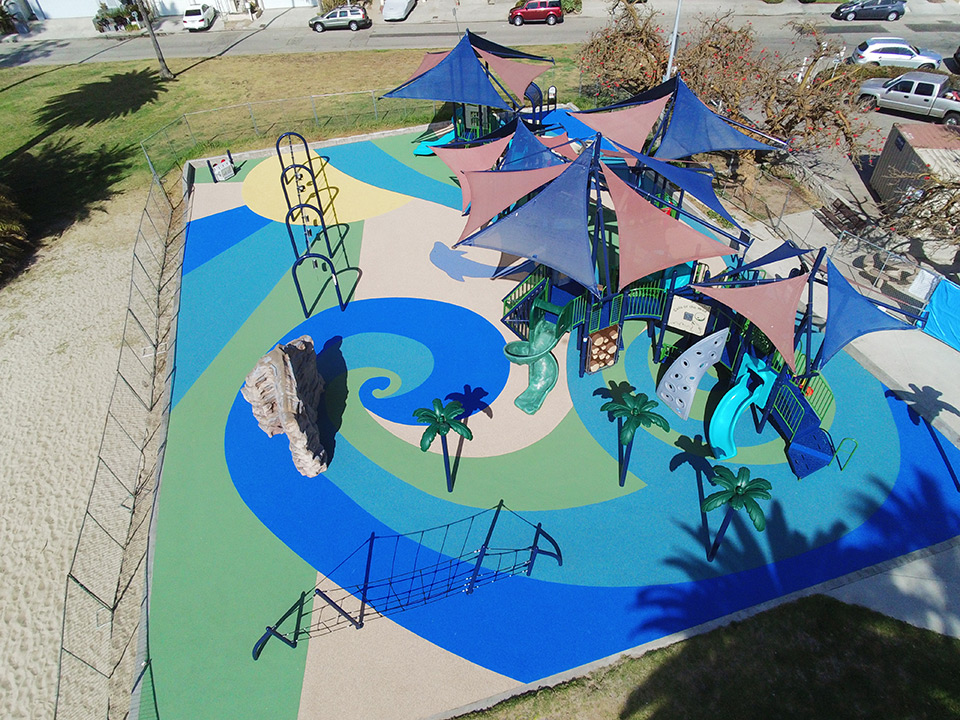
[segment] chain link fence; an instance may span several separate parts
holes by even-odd
[[[149,645],[149,597],[153,520],[165,450],[174,366],[176,330],[188,191],[182,180],[185,162],[209,150],[247,143],[259,148],[285,131],[298,131],[311,141],[346,135],[359,129],[391,128],[434,121],[441,106],[431,101],[379,100],[380,90],[249,103],[184,114],[140,143],[152,176],[133,251],[130,287],[116,376],[100,444],[96,473],[66,585],[59,675],[55,714],[57,720],[122,719],[159,720]]]
[[[55,717],[64,720],[127,717],[130,711],[130,691],[145,669],[145,633],[139,633],[145,620],[147,553],[155,495],[163,453],[171,376],[183,235],[180,216],[185,203],[172,199],[159,177],[153,178],[142,214],[133,251],[129,294],[115,381],[99,447],[95,476],[66,585],[59,677]]]

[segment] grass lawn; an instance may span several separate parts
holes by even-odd
[[[85,218],[117,192],[145,187],[151,175],[139,143],[184,113],[295,96],[391,89],[406,80],[418,66],[424,50],[373,51],[167,60],[177,79],[168,83],[160,80],[155,60],[0,69],[0,122],[5,131],[0,136],[0,183],[12,188],[12,199],[29,215],[28,232],[34,244],[19,257],[0,257],[0,274],[21,264],[44,239]],[[173,166],[175,160],[221,152],[270,147],[281,131],[299,130],[309,141],[391,127],[389,117],[376,122],[362,114],[373,106],[369,95],[350,101],[317,101],[316,114],[327,112],[351,118],[349,123],[318,128],[313,122],[289,128],[279,116],[258,134],[251,129],[246,107],[236,112],[238,122],[226,133],[221,125],[230,124],[228,114],[192,116],[190,132],[199,145],[191,149],[191,135],[183,130],[168,143],[162,134],[150,149],[160,173]],[[577,45],[526,48],[530,52],[554,57],[558,64],[542,76],[541,86],[557,85],[561,102],[573,100],[578,88]],[[297,110],[292,102],[285,107],[313,120],[309,101]],[[405,119],[399,125],[426,123],[432,118],[432,108],[425,116]],[[278,85],[277,77],[297,77],[299,83]],[[208,141],[220,132],[219,141]],[[381,101],[381,109],[392,101]]]
[[[924,630],[858,606],[847,605],[826,596],[812,596],[636,658],[626,659],[567,683],[507,700],[488,710],[460,717],[474,720],[581,719],[616,718],[620,720],[682,718],[686,720],[803,719],[906,718],[940,720],[960,717],[960,640]]]

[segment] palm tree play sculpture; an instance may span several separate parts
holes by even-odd
[[[724,489],[705,497],[700,508],[706,513],[727,504],[727,510],[712,546],[707,555],[708,562],[712,562],[715,557],[733,515],[736,511],[745,508],[757,531],[764,531],[766,523],[764,514],[757,500],[761,499],[766,500],[770,499],[771,482],[761,478],[751,479],[749,468],[740,467],[736,478],[728,468],[719,465],[713,467],[713,480]]]
[[[619,470],[619,486],[624,487],[636,430],[642,427],[648,428],[655,425],[666,431],[670,429],[668,421],[661,415],[651,411],[660,403],[650,400],[645,393],[635,394],[628,390],[622,394],[620,401],[610,400],[600,407],[602,411],[610,413],[613,417],[617,418],[619,443],[626,447]]]
[[[448,493],[453,491],[453,477],[451,472],[447,440],[447,435],[450,429],[468,441],[473,439],[472,433],[465,423],[457,419],[464,414],[464,409],[460,402],[454,400],[445,406],[439,398],[434,398],[432,408],[419,408],[412,413],[418,422],[427,424],[420,441],[420,448],[423,452],[427,452],[438,434],[440,435],[447,483]]]

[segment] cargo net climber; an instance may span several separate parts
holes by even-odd
[[[471,594],[478,587],[515,575],[531,575],[538,555],[546,555],[562,566],[562,554],[555,540],[538,524],[534,525],[505,506],[502,500],[494,507],[448,524],[405,534],[379,535],[373,533],[310,591],[305,591],[274,625],[268,626],[253,648],[253,659],[258,659],[269,639],[273,637],[294,648],[302,638],[320,636],[349,627],[360,629],[368,619],[392,615],[461,593]]]
[[[331,244],[329,228],[325,218],[328,213],[333,217],[334,227],[341,227],[336,212],[334,201],[336,190],[330,184],[325,170],[330,158],[315,155],[310,149],[304,137],[296,132],[286,132],[279,136],[276,143],[276,151],[281,168],[280,181],[287,207],[285,223],[295,258],[292,268],[293,279],[305,318],[309,317],[319,298],[308,306],[297,271],[304,262],[311,261],[313,268],[325,271],[329,269],[341,311],[345,309],[346,303],[333,259],[336,250],[343,249],[345,265],[350,268],[342,236],[335,249]],[[313,246],[320,236],[324,238],[326,254],[314,252]],[[313,162],[319,160],[319,171]]]

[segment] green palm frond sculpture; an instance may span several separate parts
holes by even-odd
[[[473,436],[471,431],[464,422],[459,419],[465,412],[461,402],[453,401],[445,405],[439,398],[434,398],[432,408],[419,408],[412,413],[418,422],[427,424],[420,441],[420,448],[423,452],[427,452],[438,434],[441,439],[448,493],[453,491],[453,476],[451,472],[447,439],[447,434],[452,430],[466,440],[472,440]]]
[[[717,465],[713,467],[713,481],[723,489],[710,495],[703,500],[701,508],[704,513],[726,505],[727,510],[706,560],[712,562],[718,550],[733,514],[744,508],[757,531],[761,532],[765,530],[766,520],[762,509],[757,501],[771,499],[772,483],[762,478],[751,479],[750,469],[742,466],[735,477],[729,468]]]
[[[601,411],[608,412],[618,420],[618,433],[619,443],[626,447],[619,471],[619,486],[624,486],[634,439],[636,431],[641,427],[649,428],[655,425],[666,431],[671,430],[668,421],[661,415],[652,410],[660,404],[656,401],[650,400],[646,394],[628,391],[623,393],[620,401],[611,400],[601,405]]]

